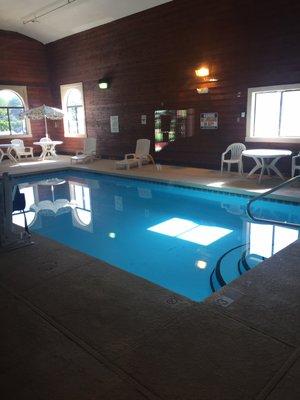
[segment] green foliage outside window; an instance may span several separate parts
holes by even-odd
[[[22,100],[18,94],[11,90],[7,89],[2,89],[4,90],[0,90],[0,135],[26,134],[26,126],[25,121],[20,119],[20,115],[24,110],[24,105]]]

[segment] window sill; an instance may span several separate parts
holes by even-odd
[[[295,137],[282,137],[266,138],[250,137],[246,137],[245,140],[245,142],[249,142],[266,143],[300,143],[300,136],[299,138]]]
[[[11,139],[9,140],[18,139],[23,139],[32,138],[32,135],[31,134],[27,134],[27,135],[0,135],[0,140],[2,139],[6,140]]]
[[[79,139],[85,138],[88,136],[85,134],[79,135],[75,135],[65,134],[64,137],[67,138],[79,138]]]

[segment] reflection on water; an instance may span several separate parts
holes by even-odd
[[[253,223],[249,223],[249,254],[256,254],[267,259],[273,255],[298,239],[299,233],[297,229],[288,228],[280,226],[269,225]]]
[[[254,223],[249,220],[245,211],[248,198],[174,187],[83,172],[61,172],[19,181],[19,186],[26,199],[25,212],[30,229],[102,260],[194,300],[200,300],[211,294],[209,282],[210,275],[219,258],[229,250],[239,246],[222,261],[222,272],[227,283],[238,277],[242,270],[236,266],[243,255],[252,268],[264,258],[271,256],[297,239],[299,235],[298,229]],[[255,211],[257,215],[291,222],[300,223],[299,206],[272,202],[257,202]],[[24,216],[16,211],[13,215],[13,222],[24,227]]]
[[[73,210],[73,225],[80,227],[87,227],[91,224],[92,220],[91,205],[91,199],[90,188],[87,184],[69,181],[69,190],[71,202],[75,206]]]
[[[28,226],[31,227],[35,222],[38,217],[43,215],[49,217],[58,216],[67,212],[72,212],[72,222],[74,226],[86,228],[91,225],[92,220],[91,205],[90,188],[87,184],[71,181],[59,180],[55,178],[37,182],[33,184],[25,183],[19,185],[20,192],[24,193],[26,202],[25,214],[26,216]],[[24,227],[25,223],[23,213],[19,211],[13,212],[13,223],[20,226]],[[64,185],[64,193],[66,198],[57,198],[57,193],[55,193],[55,188],[59,185]],[[44,188],[48,186],[50,191]],[[44,200],[39,200],[42,198],[47,198]],[[60,189],[60,195],[62,192]]]
[[[208,246],[216,241],[232,232],[231,230],[216,226],[210,226],[197,224],[191,221],[178,218],[173,218],[151,227],[147,230],[154,232],[174,237],[204,246]]]

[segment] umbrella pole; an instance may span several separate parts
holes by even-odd
[[[47,122],[45,114],[44,117],[45,127],[46,137],[49,138],[48,133]]]

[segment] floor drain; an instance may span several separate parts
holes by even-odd
[[[215,303],[220,306],[225,307],[227,307],[234,302],[234,300],[226,296],[221,296],[215,300]]]
[[[174,296],[170,297],[169,297],[166,302],[169,304],[176,304],[178,301],[176,297]]]

